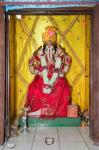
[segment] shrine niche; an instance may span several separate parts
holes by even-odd
[[[21,113],[21,110],[24,106],[27,100],[28,87],[30,83],[34,80],[35,76],[35,75],[30,73],[28,64],[29,60],[37,51],[37,49],[42,51],[42,49],[43,48],[39,47],[44,45],[42,38],[42,34],[44,33],[46,27],[50,26],[52,27],[56,27],[57,31],[57,45],[60,45],[60,50],[64,51],[64,55],[70,56],[72,60],[68,73],[66,73],[66,77],[71,87],[70,97],[72,105],[76,105],[80,107],[82,113],[85,110],[89,110],[89,60],[90,38],[90,15],[44,15],[46,16],[41,15],[37,16],[33,15],[32,16],[22,15],[20,20],[15,14],[14,16],[10,15],[10,23],[9,27],[10,31],[10,72],[10,96],[11,94],[10,101],[10,116],[11,120],[12,120]],[[63,117],[67,117],[66,115]]]
[[[17,93],[16,95],[16,91],[18,87],[17,80],[15,79],[20,78],[15,74],[17,73],[18,75],[18,69],[15,69],[18,61],[18,56],[15,57],[15,52],[17,55],[17,53],[21,56],[22,50],[21,52],[22,49],[16,51],[17,46],[19,46],[18,42],[16,42],[16,37],[17,37],[15,33],[22,31],[24,31],[23,29],[19,28],[19,25],[22,25],[22,21],[26,16],[27,15],[22,15],[21,20],[16,19],[16,17],[17,11],[11,11],[7,13],[6,22],[6,60],[5,61],[5,57],[1,58],[1,66],[6,66],[6,71],[1,68],[0,73],[1,76],[0,81],[2,89],[1,94],[1,112],[0,120],[1,124],[0,123],[1,128],[0,133],[0,143],[4,143],[4,135],[2,131],[5,131],[5,137],[9,137],[9,110],[10,112],[10,121],[14,120],[18,115],[16,114],[20,114],[20,109],[18,109],[18,105],[21,108],[23,108],[25,100],[21,106],[21,101],[19,105],[18,99],[16,99]],[[89,92],[86,92],[86,95],[90,94],[90,99],[88,103],[85,105],[90,107],[90,135],[89,135],[93,140],[95,144],[99,144],[99,132],[98,127],[99,123],[98,98],[98,92],[99,94],[98,87],[98,69],[98,60],[99,34],[98,30],[99,24],[99,18],[98,20],[99,12],[99,6],[93,6],[95,7],[83,8],[82,7],[76,8],[67,8],[63,9],[55,10],[51,13],[50,13],[50,9],[48,14],[58,14],[66,14],[66,16],[68,16],[67,14],[78,14],[81,16],[89,16],[89,19],[88,19],[90,23],[88,24],[84,21],[82,24],[85,22],[86,30],[85,30],[86,36],[89,40],[90,39],[90,35],[89,31],[91,30],[91,40],[87,41],[89,43],[86,47],[88,48],[88,52],[87,50],[88,54],[90,49],[90,60],[87,54],[85,56],[85,60],[89,59],[88,63],[86,60],[86,64],[90,65],[90,73],[89,74],[89,70],[86,74],[86,84],[84,84],[85,89],[89,90]],[[25,40],[28,42],[28,36],[31,37],[30,30],[30,28],[32,32],[32,24],[28,29],[28,25],[25,24],[25,38],[22,36],[19,38],[21,39],[24,38],[24,39],[23,45],[25,42]],[[40,14],[39,9],[39,11],[34,10],[30,13],[29,9],[27,13],[27,10],[23,12],[23,9],[20,14],[33,14],[29,16],[26,17],[33,17],[33,16],[37,17],[37,15],[32,15],[34,14]],[[64,46],[66,50],[71,57],[73,62],[74,61],[70,51],[69,50],[66,46],[60,44],[63,48]],[[10,81],[9,78],[9,62],[8,58],[9,54],[14,59],[10,59]],[[35,47],[31,53],[30,52],[27,61],[26,59],[27,65],[29,59],[36,49],[36,45]],[[72,64],[66,77],[70,83],[71,86],[73,87],[71,83],[68,78],[68,77],[71,72]],[[31,78],[28,78],[31,80],[27,82],[28,86],[33,80],[29,71],[29,67],[27,69]],[[0,23],[3,23],[5,22],[3,13],[0,18]],[[5,74],[6,76],[6,84],[4,88],[2,85],[2,81],[5,81]],[[10,39],[9,41],[8,22],[10,23],[10,34]],[[2,26],[2,24],[0,24],[2,29],[1,35],[5,32],[4,28],[5,26]],[[0,48],[4,43],[3,48],[5,48],[5,40],[1,41],[1,42]],[[2,110],[5,106],[5,98],[6,100],[6,112],[2,111]],[[68,47],[70,46],[74,49],[69,40],[68,42]],[[45,9],[43,14],[45,15],[48,10],[49,9]],[[86,87],[89,85],[89,77],[90,79],[90,89]],[[5,54],[2,52],[4,52],[2,48],[0,50],[1,54]],[[52,26],[57,26],[54,24],[48,24]],[[7,22],[7,18],[10,18],[10,21]],[[28,88],[28,87],[26,83],[24,87]],[[18,22],[18,24],[19,24],[16,29],[15,28]],[[82,43],[80,41],[79,45],[80,47]],[[24,81],[22,77],[21,79],[22,83]],[[60,31],[59,30],[59,35],[62,35]],[[6,87],[6,94],[4,94],[4,93]],[[78,93],[78,97],[80,97],[79,91]],[[72,95],[72,103],[74,99]],[[9,104],[9,97],[10,99],[10,107]],[[67,33],[66,38],[67,39],[68,32],[65,33]],[[9,50],[9,43],[11,48]],[[43,30],[40,35],[42,35],[42,34],[44,30]],[[83,15],[85,14],[91,14],[89,15]],[[20,89],[21,97],[22,93]],[[72,24],[70,28],[73,27]],[[23,47],[27,46],[28,44],[27,44]],[[81,107],[82,111],[86,108],[82,109]],[[63,121],[64,124],[65,117]],[[91,24],[91,28],[90,30],[90,25]],[[1,56],[5,56],[5,55],[0,55]],[[89,30],[87,30],[88,26]],[[89,48],[90,46],[91,44],[91,48]],[[89,67],[85,67],[88,69]],[[23,97],[25,97],[24,93]],[[4,115],[5,113],[5,117],[4,119]],[[60,122],[56,123],[56,125]],[[30,48],[32,44],[31,43]],[[37,47],[39,47],[38,44]],[[15,14],[13,15],[10,14]],[[77,15],[72,15],[75,16]],[[73,95],[73,90],[72,93]],[[35,120],[34,123],[35,125]],[[65,12],[66,9],[66,13]],[[91,22],[90,21],[91,18]]]

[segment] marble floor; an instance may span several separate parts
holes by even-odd
[[[15,144],[15,148],[14,146],[13,150],[99,150],[99,148],[98,146],[94,146],[93,143],[89,137],[89,129],[88,127],[84,128],[78,127],[33,127],[35,128],[30,128],[30,133],[26,134],[20,133],[20,135],[16,137],[12,138],[10,138],[8,142],[3,146],[0,146],[0,150],[10,150],[10,148],[8,148],[8,145],[13,143]],[[52,145],[46,145],[45,140],[46,137],[52,137],[56,140],[55,141]]]

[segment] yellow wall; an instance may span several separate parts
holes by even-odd
[[[58,29],[58,44],[60,44],[67,49],[66,50],[72,58],[72,64],[69,72],[67,75],[67,77],[72,87],[72,102],[76,104],[80,105],[82,110],[87,109],[88,109],[89,105],[89,60],[90,38],[90,16],[88,15],[66,15],[48,16],[41,15],[37,16],[22,16],[21,20],[17,20],[15,16],[11,17],[10,30],[10,62],[11,62],[10,66],[11,80],[11,104],[10,102],[11,108],[11,116],[13,116],[14,112],[13,107],[15,110],[15,114],[19,114],[23,106],[26,99],[27,89],[29,83],[33,80],[34,76],[30,74],[28,67],[28,60],[31,56],[34,51],[41,45],[42,45],[42,34],[46,26],[51,25],[56,26]],[[14,88],[15,86],[14,91],[13,90],[13,86]],[[14,93],[15,90],[15,95]]]

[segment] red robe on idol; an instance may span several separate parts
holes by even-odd
[[[63,117],[67,117],[67,106],[69,105],[71,93],[71,87],[65,76],[65,66],[70,66],[71,62],[71,57],[68,55],[64,55],[64,53],[63,53],[57,57],[59,58],[56,60],[56,64],[50,63],[48,61],[47,57],[43,54],[38,55],[37,53],[35,54],[33,54],[29,61],[29,65],[33,65],[33,67],[35,71],[35,77],[31,84],[29,85],[28,90],[27,97],[27,101],[25,106],[30,107],[31,111],[31,112],[35,112],[39,110],[41,110],[40,118],[50,118]],[[60,61],[59,67],[57,69],[58,63]],[[49,84],[51,82],[52,80],[52,84]],[[45,65],[44,63],[45,61]],[[48,80],[48,83],[47,82]]]

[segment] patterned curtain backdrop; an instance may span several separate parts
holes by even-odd
[[[41,45],[42,45],[42,34],[43,32],[45,27],[49,25],[56,26],[58,29],[58,44],[61,44],[62,48],[63,46],[72,58],[72,64],[69,72],[67,75],[67,77],[72,87],[72,103],[80,105],[80,106],[82,110],[88,109],[89,105],[89,60],[90,38],[90,16],[88,15],[62,15],[53,16],[55,15],[43,16],[42,15],[36,16],[29,16],[23,15],[21,19],[20,20],[15,17],[17,16],[11,16],[10,21],[10,67],[11,99],[10,103],[11,109],[11,116],[13,119],[14,113],[19,114],[26,100],[27,90],[28,85],[32,81],[34,77],[29,71],[28,65],[28,61],[34,51]]]

